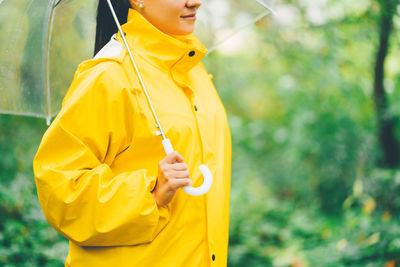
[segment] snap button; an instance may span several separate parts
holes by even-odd
[[[197,106],[195,104],[194,107],[195,111],[197,111]]]
[[[190,57],[193,57],[195,55],[195,51],[190,51],[189,54]]]
[[[215,254],[212,254],[212,260],[215,261]]]

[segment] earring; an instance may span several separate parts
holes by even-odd
[[[143,2],[140,2],[138,6],[140,8],[144,7],[143,6]]]

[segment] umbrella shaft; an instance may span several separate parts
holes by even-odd
[[[138,76],[141,85],[145,93],[146,97],[151,109],[157,125],[157,127],[161,133],[163,140],[167,139],[163,130],[160,123],[155,110],[153,106],[149,95],[139,70],[135,61],[132,54],[121,28],[121,27],[115,12],[110,0],[107,0],[109,7],[114,19],[123,41],[126,48],[130,57],[132,63]]]

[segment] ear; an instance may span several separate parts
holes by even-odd
[[[143,4],[143,0],[129,0],[129,2],[132,8],[136,9],[137,11],[139,7],[139,5],[142,1]]]

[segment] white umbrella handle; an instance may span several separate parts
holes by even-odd
[[[196,187],[188,186],[182,187],[183,190],[188,194],[194,196],[199,196],[204,194],[208,192],[211,187],[212,183],[212,175],[209,169],[206,165],[200,165],[199,168],[203,176],[204,180],[203,184],[199,187],[195,188]],[[169,139],[163,139],[162,142],[165,151],[167,155],[173,152],[174,152],[173,148]]]

